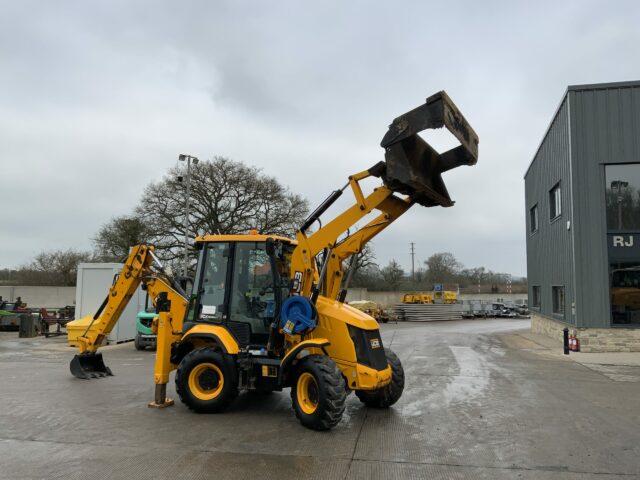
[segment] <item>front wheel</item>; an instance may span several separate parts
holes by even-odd
[[[137,333],[134,340],[134,345],[136,350],[140,351],[145,350],[145,345],[142,344],[140,335],[141,334]]]
[[[345,409],[346,394],[345,383],[340,370],[332,359],[324,355],[309,355],[299,362],[296,373],[296,380],[291,389],[291,394],[293,406],[296,416],[305,427],[316,430],[326,430],[330,429],[339,423]]]
[[[370,391],[362,390],[356,390],[356,395],[360,401],[369,407],[382,408],[387,408],[396,403],[401,396],[404,388],[404,373],[402,365],[399,359],[395,353],[389,349],[385,347],[385,353],[388,363],[392,370],[392,375],[391,382],[387,385],[379,389]]]
[[[238,394],[238,377],[236,365],[234,359],[229,355],[216,351],[212,348],[199,348],[188,353],[181,361],[176,372],[175,382],[177,392],[182,402],[193,411],[200,413],[215,413],[225,410]]]

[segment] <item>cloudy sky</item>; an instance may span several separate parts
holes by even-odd
[[[410,266],[409,242],[414,241],[419,262],[436,251],[451,251],[467,266],[482,266],[519,275],[526,275],[523,175],[567,85],[640,79],[640,4],[636,2],[424,2],[303,2],[181,1],[37,2],[0,2],[0,157],[2,167],[0,249],[0,267],[19,266],[43,249],[90,248],[93,233],[112,216],[130,213],[146,183],[161,178],[182,151],[204,158],[223,155],[258,166],[316,204],[349,175],[382,160],[381,139],[393,118],[423,103],[426,97],[444,88],[480,135],[480,158],[476,167],[462,167],[445,175],[455,208],[414,208],[380,236],[374,244],[380,264],[394,257],[406,267]],[[435,146],[448,147],[449,138],[432,136]]]

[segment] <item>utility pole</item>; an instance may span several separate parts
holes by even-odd
[[[414,242],[410,242],[411,250],[410,255],[411,253],[412,271],[412,280],[415,281],[415,265],[414,261],[415,259],[415,255]]]
[[[199,162],[198,158],[190,155],[180,154],[178,161],[186,161],[187,165],[186,184],[186,190],[185,211],[183,223],[184,233],[184,257],[183,276],[188,277],[188,256],[189,226],[190,193],[190,172],[191,162],[195,165]]]

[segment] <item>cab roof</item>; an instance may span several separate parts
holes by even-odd
[[[293,245],[297,245],[297,241],[294,240],[287,237],[276,235],[260,234],[252,232],[247,234],[216,235],[205,235],[196,237],[194,241],[198,243],[219,242],[264,242],[269,238],[282,241]]]

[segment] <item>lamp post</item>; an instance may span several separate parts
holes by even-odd
[[[188,259],[189,219],[190,197],[190,172],[191,162],[195,165],[199,162],[198,158],[190,155],[180,154],[178,160],[187,162],[186,186],[186,190],[185,211],[183,223],[184,233],[184,259],[183,276],[187,278],[188,270]]]
[[[412,281],[416,282],[415,281],[415,265],[414,261],[415,257],[415,250],[414,248],[415,244],[414,242],[410,242],[411,252],[410,250],[411,260],[412,264],[411,262],[412,268],[411,270],[412,274]]]
[[[611,187],[612,191],[617,191],[617,201],[618,225],[618,229],[621,230],[622,228],[622,206],[621,208],[623,198],[622,195],[622,189],[628,187],[629,183],[625,181],[617,180],[611,181]]]

